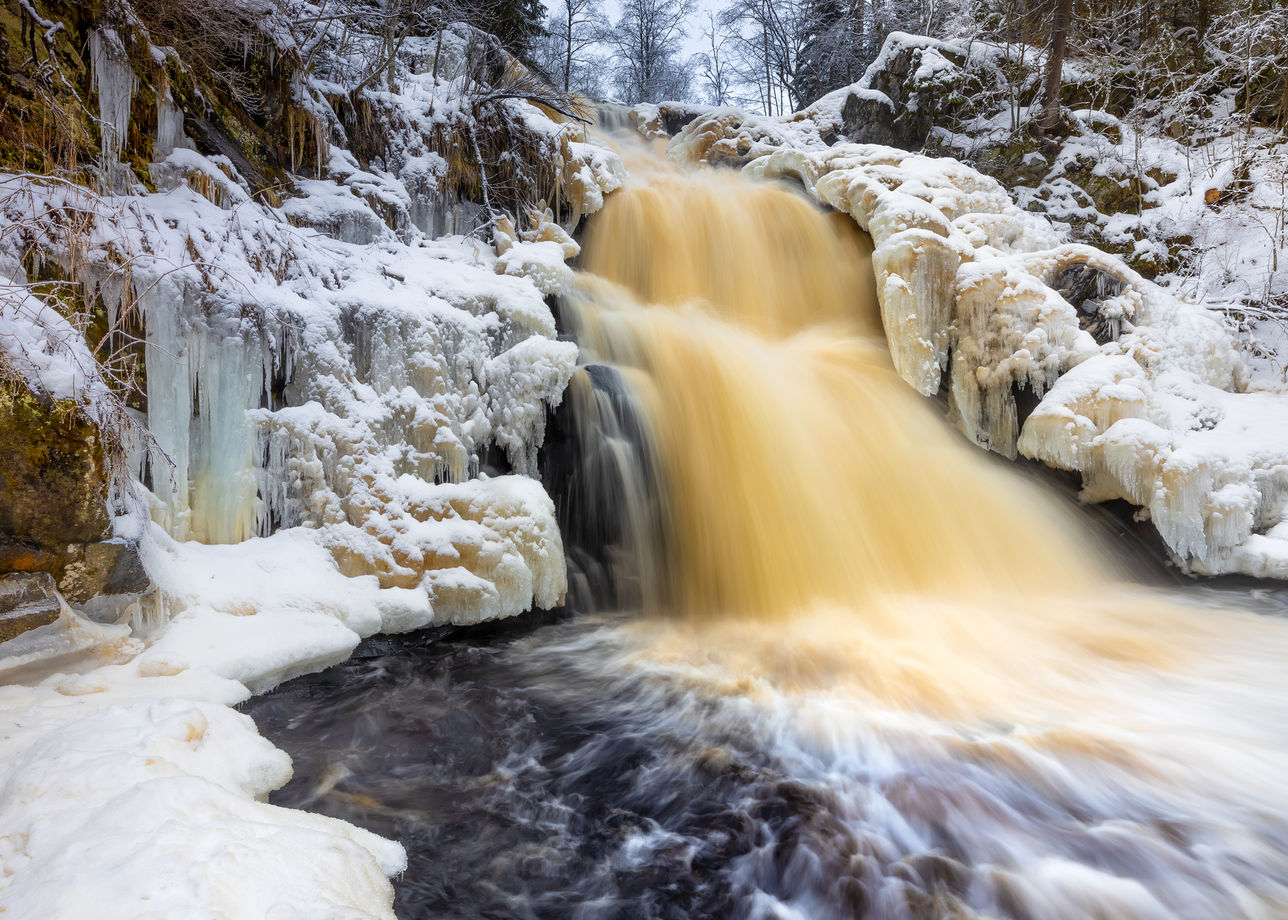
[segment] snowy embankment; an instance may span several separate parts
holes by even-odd
[[[1000,183],[950,158],[930,158],[882,146],[823,142],[837,127],[844,91],[805,112],[777,120],[718,111],[693,120],[672,142],[672,155],[692,162],[733,160],[754,176],[797,178],[815,199],[852,216],[873,238],[878,298],[895,368],[912,387],[929,396],[947,388],[952,418],[965,434],[981,445],[1013,458],[1017,453],[1082,474],[1087,500],[1127,499],[1149,516],[1176,557],[1192,571],[1288,578],[1288,429],[1288,395],[1275,384],[1252,384],[1233,335],[1219,316],[1144,279],[1118,258],[1087,246],[1061,242],[1062,234],[1044,218],[1018,209]],[[1025,391],[1040,400],[1026,417],[1016,401]]]
[[[303,181],[280,206],[253,190],[230,159],[193,150],[169,94],[159,92],[152,193],[128,178],[110,195],[24,177],[12,179],[3,214],[40,253],[101,298],[110,327],[145,339],[138,373],[146,382],[145,429],[120,432],[143,479],[117,496],[116,535],[136,541],[156,590],[122,607],[118,623],[99,624],[66,607],[59,622],[16,639],[1,662],[0,910],[13,917],[392,917],[390,877],[406,866],[401,847],[341,822],[268,805],[265,797],[290,778],[290,761],[230,707],[282,681],[345,659],[364,636],[507,616],[560,603],[567,579],[553,504],[533,475],[547,407],[557,404],[576,362],[576,346],[558,341],[545,295],[562,289],[576,245],[547,215],[532,214],[530,230],[502,226],[495,247],[467,236],[433,237],[476,220],[478,207],[451,197],[448,164],[430,148],[429,136],[465,111],[461,74],[414,57],[424,49],[410,42],[397,93],[374,94],[399,134],[379,161],[362,166],[344,146],[344,128],[324,109],[325,80],[296,84],[296,95],[333,121],[317,179]],[[26,292],[21,255],[3,259],[19,293],[0,304],[0,343],[33,389],[79,401],[92,416],[106,400],[93,358],[71,325]],[[509,100],[504,115],[556,150],[565,214],[593,211],[622,180],[618,158],[523,102]],[[95,31],[96,76],[103,123],[115,123],[137,85],[115,34]],[[93,215],[71,252],[59,227],[68,213]],[[104,158],[118,159],[123,128],[104,137]]]

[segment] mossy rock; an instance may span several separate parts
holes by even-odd
[[[1063,176],[1087,193],[1095,207],[1101,214],[1139,214],[1141,210],[1155,206],[1141,199],[1147,187],[1141,180],[1130,177],[1098,174],[1095,170],[1098,163],[1079,156],[1074,162],[1065,168]]]
[[[0,538],[56,552],[61,547],[98,541],[108,532],[110,522],[106,508],[108,481],[102,439],[97,428],[76,405],[69,402],[43,400],[19,382],[8,382],[0,387]]]

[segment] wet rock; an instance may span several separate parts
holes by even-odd
[[[684,105],[680,103],[666,103],[659,106],[659,114],[663,128],[668,136],[674,136],[692,121],[705,111],[702,107],[693,107]]]
[[[1062,270],[1055,278],[1052,286],[1066,301],[1077,309],[1081,327],[1092,334],[1097,343],[1102,345],[1117,339],[1123,330],[1124,318],[1118,313],[1102,310],[1102,306],[1106,301],[1121,295],[1125,288],[1123,280],[1108,272],[1084,263],[1075,263]]]
[[[98,595],[133,595],[143,593],[151,588],[151,582],[142,564],[136,543],[118,539],[114,539],[85,545],[78,558],[67,564],[59,585],[68,600],[76,605]]]
[[[1086,303],[1098,303],[1107,298],[1120,295],[1125,286],[1123,281],[1115,275],[1085,263],[1074,263],[1063,269],[1054,280],[1053,286],[1071,305],[1080,306]]]
[[[844,877],[838,881],[837,886],[838,901],[851,917],[859,918],[866,917],[872,904],[864,883],[859,878],[851,877]]]
[[[969,868],[956,860],[934,852],[927,852],[913,855],[905,859],[903,864],[912,872],[908,880],[917,881],[924,890],[933,891],[943,890],[955,896],[964,897],[968,892],[971,881],[971,874]]]
[[[0,642],[4,642],[33,629],[52,623],[58,619],[62,608],[53,577],[47,573],[18,573],[0,576]]]

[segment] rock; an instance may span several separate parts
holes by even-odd
[[[58,585],[71,603],[80,604],[97,595],[136,595],[151,589],[151,582],[140,560],[136,543],[118,539],[86,544],[79,557],[67,565]]]
[[[62,606],[53,578],[49,573],[16,573],[0,577],[0,642],[4,642],[33,629],[55,622],[61,614]]]
[[[1055,278],[1051,286],[1070,304],[1077,309],[1080,327],[1089,332],[1098,344],[1103,345],[1118,338],[1123,330],[1123,318],[1115,313],[1101,310],[1105,303],[1119,297],[1126,288],[1125,282],[1120,278],[1102,269],[1083,263],[1073,263],[1062,270]]]
[[[45,402],[23,386],[0,388],[0,542],[7,544],[28,544],[47,551],[69,544],[81,544],[100,540],[110,529],[106,503],[108,480],[102,443],[97,428],[74,405]]]
[[[1072,305],[1081,308],[1086,304],[1097,304],[1108,298],[1119,296],[1127,285],[1122,279],[1100,268],[1081,262],[1075,262],[1064,268],[1053,280],[1052,287],[1056,290]]]
[[[121,540],[103,538],[111,533],[106,501],[109,485],[104,447],[97,427],[74,405],[43,399],[23,386],[0,387],[0,573],[14,573],[9,593],[38,590],[30,585],[46,584],[50,592],[60,591],[73,603],[81,603],[96,595],[138,594],[151,588],[134,544]],[[44,600],[38,610],[26,610],[9,618],[0,630],[0,642],[48,621],[49,608],[56,619],[59,604]],[[4,595],[0,595],[0,609],[17,609],[16,600],[5,607]]]
[[[896,130],[894,123],[895,116],[894,105],[887,97],[873,93],[856,94],[852,93],[847,97],[842,109],[842,132],[849,141],[855,143],[871,143],[905,148],[910,144],[920,145],[917,139],[909,137],[903,132]]]
[[[111,533],[106,501],[110,482],[103,442],[96,425],[74,404],[44,399],[18,383],[0,388],[0,573],[47,573],[52,588],[60,589],[75,604],[99,593],[137,593],[149,586],[135,548],[122,541],[102,539]]]
[[[965,57],[940,41],[914,36],[903,36],[892,40],[895,49],[893,54],[883,55],[885,66],[872,75],[869,89],[850,93],[842,107],[842,133],[850,142],[882,144],[908,150],[919,150],[926,144],[937,124],[948,123],[967,110],[971,102],[984,88],[979,75],[970,71]]]
[[[57,572],[65,562],[64,557],[58,552],[25,542],[7,540],[0,536],[0,572]]]
[[[677,134],[692,121],[707,110],[703,107],[693,107],[678,103],[666,103],[659,106],[659,115],[661,119],[663,128],[669,137]]]

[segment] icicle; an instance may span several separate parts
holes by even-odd
[[[147,293],[145,307],[147,331],[148,424],[160,446],[176,463],[173,472],[163,464],[153,464],[153,490],[166,505],[162,523],[175,538],[217,543],[238,542],[256,534],[260,508],[257,503],[259,435],[246,414],[259,406],[266,384],[264,347],[236,333],[222,335],[199,320],[199,308],[186,285],[166,279]]]
[[[163,72],[157,87],[157,133],[154,145],[154,160],[161,161],[176,149],[192,147],[184,132],[184,118],[183,113],[176,104],[171,93],[168,80]]]
[[[163,501],[164,508],[160,524],[176,539],[186,539],[189,531],[189,490],[190,424],[192,408],[191,382],[188,367],[187,318],[192,312],[180,286],[164,279],[143,296],[143,306],[147,335],[146,364],[148,387],[148,426],[159,446],[173,461],[175,467],[154,463],[152,469],[153,492]]]
[[[125,54],[119,36],[108,27],[90,32],[91,73],[92,84],[99,97],[99,121],[104,169],[112,192],[120,190],[128,179],[129,170],[120,161],[129,126],[132,101],[137,84],[136,76]]]

